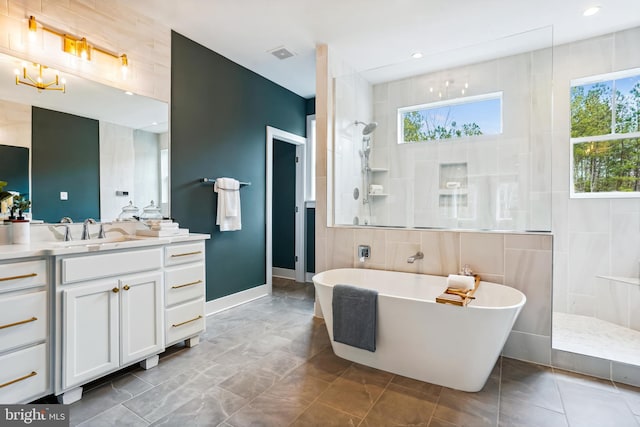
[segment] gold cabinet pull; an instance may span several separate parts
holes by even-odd
[[[126,291],[128,291],[130,288],[130,286],[128,285],[126,285],[122,288]]]
[[[202,318],[203,317],[202,315],[198,315],[198,316],[194,318],[177,324],[173,324],[172,327],[177,327],[193,322],[198,320]]]
[[[172,254],[171,257],[181,257],[185,256],[196,255],[202,253],[202,251],[193,251],[195,252],[191,252],[176,254]]]
[[[119,288],[118,287],[114,287],[112,290],[113,293],[117,293],[119,292]]]
[[[33,371],[31,373],[24,376],[10,381],[3,384],[0,384],[0,388],[2,388],[10,385],[24,380],[34,376],[37,375],[37,372]]]
[[[198,284],[203,282],[202,280],[198,280],[196,281],[195,281],[179,285],[176,285],[172,286],[172,289],[177,289],[181,288]]]
[[[37,317],[32,317],[32,318],[4,325],[0,326],[0,330],[3,329],[28,323],[33,322],[38,320]]]
[[[35,277],[39,274],[35,273],[31,273],[29,274],[21,275],[8,277],[4,277],[0,278],[0,282],[2,281],[6,281],[22,279],[26,278]]]

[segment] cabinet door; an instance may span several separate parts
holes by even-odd
[[[121,362],[124,365],[163,351],[164,346],[162,330],[163,320],[163,302],[162,273],[156,272],[129,276],[120,280],[121,307],[120,322],[121,333],[120,337],[121,343]]]
[[[119,342],[118,338],[119,326],[118,314],[119,288],[117,280],[112,279],[79,286],[63,291],[62,304],[63,327],[62,331],[63,349],[63,388],[68,388],[85,382],[117,368],[119,364]]]

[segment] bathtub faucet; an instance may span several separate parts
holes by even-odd
[[[424,258],[424,254],[420,251],[415,254],[409,257],[407,260],[408,263],[414,263],[415,260],[423,259]]]

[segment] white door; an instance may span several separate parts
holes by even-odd
[[[120,280],[120,307],[121,349],[120,358],[123,365],[140,360],[148,356],[162,352],[164,348],[163,333],[163,309],[162,274],[157,272],[127,276]]]
[[[68,388],[100,376],[120,366],[118,353],[119,345],[118,294],[120,290],[118,280],[112,279],[84,285],[79,285],[63,291],[62,307],[63,323],[62,329],[63,349],[63,388]]]

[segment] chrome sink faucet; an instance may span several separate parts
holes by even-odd
[[[67,223],[63,223],[55,226],[63,226],[65,229],[63,240],[64,241],[71,241],[72,239],[69,226]]]
[[[420,251],[417,252],[417,253],[409,257],[407,260],[408,263],[413,263],[416,261],[414,260],[419,260],[424,258],[424,254]]]
[[[95,220],[91,218],[89,218],[84,221],[83,225],[83,229],[81,237],[81,240],[88,240],[91,238],[89,230],[89,224],[96,224]]]

